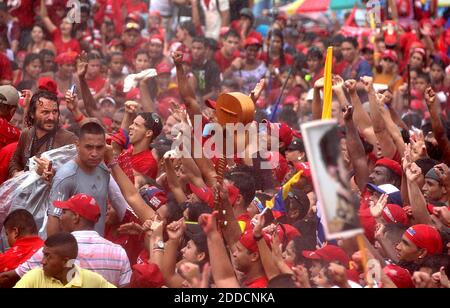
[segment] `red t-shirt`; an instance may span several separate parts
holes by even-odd
[[[246,288],[267,288],[268,286],[268,279],[265,277],[261,277],[251,281],[244,281],[244,283],[243,283]]]
[[[135,1],[131,0],[126,0],[125,5],[128,14],[136,12],[137,13],[142,13],[144,14],[148,12],[148,8],[145,2],[141,1],[140,1],[136,3],[132,3]]]
[[[33,27],[35,21],[34,19],[35,15],[34,11],[40,4],[40,0],[21,0],[19,1],[7,1],[10,7],[10,12],[13,17],[17,18],[22,29],[29,29]]]
[[[2,53],[0,53],[0,80],[7,80],[12,81],[13,79],[13,74],[10,60]]]
[[[129,149],[123,152],[119,156],[118,161],[120,166],[124,172],[134,184],[134,177],[133,170],[153,179],[156,179],[157,174],[158,170],[157,162],[153,156],[151,150],[147,150],[133,155],[133,147],[130,147]]]
[[[79,42],[75,39],[73,38],[67,42],[63,42],[61,32],[59,28],[57,28],[52,34],[53,38],[53,42],[56,48],[57,52],[57,54],[60,54],[66,52],[73,51],[79,53],[81,51]]]
[[[36,236],[30,236],[17,240],[14,246],[4,253],[0,255],[0,273],[10,271],[15,269],[21,264],[26,261],[34,255],[43,245],[43,240]]]
[[[269,60],[270,60],[270,64],[275,68],[281,68],[281,58],[274,59],[269,59],[269,57],[267,53],[263,53],[262,55],[261,53],[260,59],[266,63],[266,65],[269,65]],[[289,54],[285,53],[285,67],[286,65],[288,66],[292,65],[294,61],[294,58]]]
[[[130,67],[134,67],[133,64],[134,59],[136,54],[141,48],[142,44],[144,43],[144,39],[142,37],[135,46],[131,48],[125,48],[123,52],[123,56],[125,60],[125,63]]]
[[[215,54],[214,59],[217,64],[219,67],[222,73],[231,66],[231,64],[235,59],[240,57],[241,56],[239,51],[237,49],[236,51],[232,56],[231,58],[226,58],[219,49]]]
[[[105,87],[106,81],[103,77],[99,75],[94,79],[86,79],[86,81],[93,96],[99,92]]]
[[[17,146],[18,142],[14,142],[5,146],[1,149],[0,150],[0,185],[2,184],[8,179],[9,175],[9,163],[13,156],[17,148]]]
[[[0,149],[11,143],[18,141],[20,136],[20,130],[16,127],[10,124],[6,119],[0,118]]]

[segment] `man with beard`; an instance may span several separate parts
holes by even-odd
[[[31,99],[29,109],[25,119],[28,127],[23,130],[19,140],[17,148],[11,160],[9,167],[9,173],[10,177],[16,176],[23,171],[28,171],[29,168],[28,163],[29,158],[34,156],[38,157],[44,152],[67,145],[73,144],[77,141],[77,137],[72,133],[64,129],[59,126],[59,103],[56,94],[51,92],[42,90],[33,95]],[[44,159],[36,159],[43,171],[48,168],[49,161]]]

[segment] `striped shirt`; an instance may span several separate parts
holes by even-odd
[[[76,263],[80,267],[97,273],[104,277],[107,281],[116,286],[121,287],[128,285],[131,277],[131,270],[129,260],[125,251],[121,246],[114,244],[100,236],[96,231],[76,231],[71,234],[76,238],[78,245],[78,255]],[[41,267],[41,262],[43,258],[43,250],[41,247],[30,259],[19,266],[15,271],[21,277],[31,270],[35,268]]]

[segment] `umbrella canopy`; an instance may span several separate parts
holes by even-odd
[[[289,4],[282,7],[280,7],[280,11],[283,11],[287,13],[285,14],[291,15],[301,13],[323,12],[328,10],[330,6],[330,1],[332,0],[296,0]]]

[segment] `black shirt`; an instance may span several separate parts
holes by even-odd
[[[215,89],[220,89],[221,82],[220,77],[220,70],[217,64],[209,60],[202,65],[198,65],[194,64],[192,68],[193,73],[197,79],[198,87],[198,93],[201,97],[211,92]]]

